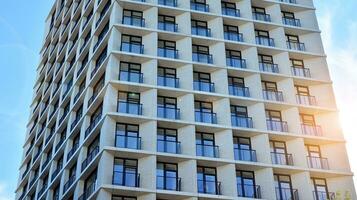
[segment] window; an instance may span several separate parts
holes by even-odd
[[[143,81],[143,77],[141,71],[141,64],[135,63],[124,62],[120,62],[120,66],[119,79],[120,80],[132,82],[142,83]]]
[[[269,55],[266,55],[258,54],[258,58],[260,63],[274,64],[273,57]]]
[[[227,58],[236,59],[240,59],[238,60],[242,59],[241,51],[232,50],[228,49],[226,49],[226,56]]]
[[[314,190],[314,198],[317,200],[330,199],[334,199],[331,193],[329,192],[326,179],[322,178],[318,178],[312,177],[311,180],[313,184]]]
[[[140,11],[130,10],[124,9],[123,12],[123,24],[125,24],[137,26],[144,26],[143,14],[144,13]]]
[[[288,19],[295,19],[295,17],[294,13],[290,12],[288,12],[282,11],[282,17]]]
[[[157,102],[158,110],[158,117],[173,119],[178,119],[179,117],[179,111],[177,108],[177,99],[175,98],[162,96],[158,96]]]
[[[138,161],[133,159],[114,158],[113,177],[113,184],[115,185],[119,185],[131,187],[137,187],[139,186],[138,165]]]
[[[85,197],[89,197],[95,190],[97,179],[97,169],[95,169],[92,173],[84,182],[84,190],[83,194]]]
[[[191,0],[191,9],[200,11],[207,12],[209,11],[209,5],[206,4],[206,0]]]
[[[178,53],[176,49],[176,42],[174,41],[163,40],[159,39],[158,42],[158,56],[172,58],[178,58]]]
[[[157,168],[156,172],[157,176],[156,181],[157,179],[157,189],[170,190],[179,190],[178,168],[177,164],[168,163],[158,162],[157,164]]]
[[[218,146],[215,145],[215,141],[214,134],[210,133],[206,133],[198,132],[196,134],[196,154],[197,156],[214,157],[218,157],[219,152],[218,151]]]
[[[236,10],[236,3],[226,2],[227,1],[222,1],[221,3],[222,9],[222,13],[225,15],[233,16],[238,17],[240,17],[240,12],[237,8]]]
[[[291,178],[290,175],[276,174],[274,174],[274,180],[276,191],[277,199],[297,199],[292,188]]]
[[[231,108],[231,114],[236,116],[238,117],[247,118],[248,116],[248,112],[247,107],[243,106],[238,106],[232,105],[230,106]]]
[[[220,194],[220,186],[218,182],[217,181],[216,169],[214,168],[197,166],[197,176],[198,192],[201,193],[216,194]]]
[[[262,86],[263,90],[270,91],[278,92],[276,91],[278,91],[277,84],[275,82],[263,81],[262,82]]]
[[[131,124],[127,124],[117,123],[116,128],[115,146],[120,148],[139,149],[141,148],[141,141],[139,135],[139,126],[137,125]]]
[[[137,200],[137,198],[136,197],[122,196],[112,196],[112,200]]]
[[[295,88],[297,95],[302,96],[310,96],[309,88],[306,86],[295,85]]]
[[[252,7],[252,9],[253,13],[264,14],[266,14],[266,12],[265,8],[257,7]]]
[[[208,55],[209,53],[209,47],[207,46],[197,45],[193,44],[192,47],[192,49],[193,53],[200,54],[204,54]]]
[[[238,196],[242,197],[246,197],[253,198],[259,197],[256,191],[257,191],[256,189],[254,172],[252,171],[247,171],[237,170],[236,173],[236,178],[238,190]]]
[[[163,15],[159,15],[158,18],[158,27],[160,30],[164,30],[168,31],[177,32],[177,28],[176,21],[174,16]]]
[[[211,81],[211,75],[208,73],[206,73],[194,71],[193,74],[194,85],[194,89],[199,91],[214,92],[214,85]]]
[[[305,68],[304,65],[304,61],[302,60],[294,59],[290,59],[291,65],[295,68]]]
[[[256,37],[269,38],[270,38],[269,33],[268,31],[259,30],[255,30],[255,33]]]
[[[195,101],[195,110],[199,112],[211,112],[212,114],[213,110],[213,106],[212,103],[208,102],[199,101]]]
[[[233,137],[234,151],[234,155],[236,160],[249,161],[250,161],[257,162],[256,153],[254,150],[252,150],[250,138],[246,137]]]
[[[286,37],[286,40],[291,43],[300,43],[299,38],[298,36],[294,35],[289,35],[287,33]]]
[[[206,36],[210,37],[211,35],[211,31],[208,27],[208,25],[206,21],[195,20],[191,20],[192,35],[193,34],[202,36]]]
[[[271,140],[270,143],[270,147],[272,160],[273,164],[284,165],[292,165],[293,163],[292,157],[291,154],[288,154],[287,151],[286,143],[282,141],[275,141]]]
[[[303,125],[314,126],[316,126],[314,115],[304,114],[300,114],[300,120]]]
[[[266,111],[266,116],[267,120],[279,121],[283,121],[282,120],[281,112],[276,110],[266,110],[265,113]]]
[[[177,134],[177,130],[175,129],[162,128],[158,128],[157,131],[157,151],[159,152],[176,153],[180,153],[180,144],[178,141]]]
[[[179,83],[177,77],[176,69],[174,68],[158,67],[158,85],[162,86],[173,87],[179,87]]]
[[[122,37],[121,46],[121,50],[124,51],[132,52],[137,53],[141,53],[142,55],[143,51],[142,38],[141,36],[136,36],[123,34]]]
[[[142,113],[142,106],[140,103],[140,93],[124,92],[120,91],[118,97],[118,112],[124,113],[141,115]]]

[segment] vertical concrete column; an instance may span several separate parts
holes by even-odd
[[[142,123],[140,124],[139,129],[140,137],[142,138],[142,142],[141,146],[143,150],[151,151],[154,152],[156,151],[157,143],[157,125],[155,121],[147,121],[149,122]]]
[[[266,130],[267,130],[266,122],[265,111],[264,103],[257,103],[248,107],[248,110],[249,116],[253,116],[253,126],[255,129]]]
[[[156,32],[154,32],[143,36],[142,38],[142,42],[144,46],[144,54],[146,55],[155,56],[157,55],[157,51],[158,33]]]
[[[194,95],[192,94],[185,94],[187,95],[179,96],[177,99],[177,105],[180,110],[180,114],[181,120],[188,121],[190,121],[191,122],[195,120],[194,117]]]
[[[286,141],[287,150],[287,154],[288,153],[292,154],[293,158],[294,166],[305,167],[305,168],[309,167],[307,165],[306,152],[305,154],[303,150],[305,150],[305,146],[303,138],[297,138],[292,140]]]
[[[270,37],[274,39],[275,45],[276,47],[285,49],[287,48],[285,35],[284,28],[282,27],[278,27],[280,28],[277,28],[270,30]],[[279,14],[280,16],[280,11]]]
[[[313,188],[311,184],[309,172],[302,172],[298,173],[292,174],[291,179],[292,177],[292,182],[293,188],[298,190],[300,200],[301,199],[312,200],[314,199],[312,194]]]
[[[178,32],[180,33],[187,34],[191,34],[191,17],[190,12],[184,12],[184,13],[177,16],[176,18],[176,22],[178,25]],[[178,6],[181,6],[187,8],[185,9],[190,9],[190,0],[181,0],[183,1],[178,1]]]
[[[238,196],[237,189],[236,176],[235,169],[235,165],[233,164],[229,164],[225,165],[217,167],[217,177],[218,181],[220,181],[222,185],[221,186],[222,191],[221,191],[223,195],[230,196],[234,196],[234,197]]]
[[[109,184],[109,185],[112,184],[113,176],[114,157],[108,152],[106,151],[104,151],[101,156],[100,160],[98,164],[97,184],[99,186]],[[110,172],[111,170],[111,173],[108,173],[108,171]]]
[[[275,54],[273,58],[275,63],[278,64],[279,69],[279,73],[289,75],[291,75],[291,66],[289,58],[289,56],[288,52],[282,52],[284,53]]]
[[[178,175],[181,179],[181,187],[182,191],[187,192],[189,192],[193,193],[197,192],[197,175],[196,170],[197,172],[196,161],[194,160],[187,160],[189,161],[179,162],[178,165]]]
[[[246,58],[246,64],[248,69],[259,71],[258,54],[257,48],[255,47],[251,47],[246,49],[242,52],[242,56],[245,60]],[[254,38],[254,42],[255,44],[255,40]]]
[[[216,114],[217,112],[217,123],[221,125],[231,126],[231,118],[230,107],[230,103],[229,98],[224,98],[213,102],[213,110]]]
[[[118,92],[113,86],[109,84],[105,89],[106,91],[106,95],[104,96],[103,103],[102,113],[104,114],[110,112],[117,112],[118,98]]]
[[[243,1],[238,1],[237,4],[237,8],[239,8],[240,9],[241,17],[245,18],[252,19],[252,11],[251,6],[252,8],[251,1],[249,0],[241,0]]]
[[[138,173],[140,173],[140,187],[147,189],[155,190],[156,188],[156,157],[154,156],[148,156],[146,157],[140,158],[138,162]]]
[[[275,187],[273,183],[274,183],[273,170],[272,168],[266,168],[262,169],[255,171],[256,180],[256,184],[261,186],[261,190],[262,196],[263,199],[272,200],[276,200]]]
[[[177,69],[177,75],[180,80],[180,88],[190,90],[194,89],[193,88],[193,65],[185,65]]]
[[[279,4],[276,4],[266,7],[266,11],[271,17],[272,22],[280,24],[282,23],[282,19],[281,14],[280,6]]]
[[[220,69],[215,71],[211,74],[212,82],[215,83],[215,92],[217,93],[224,94],[228,94],[228,84],[224,84],[227,83],[228,83],[228,74],[226,69]],[[221,57],[224,59],[222,55]]]
[[[233,135],[231,130],[223,130],[225,131],[216,132],[215,135],[215,142],[219,147],[219,154],[220,158],[229,159],[234,160],[234,156],[233,149],[234,149],[233,142],[232,137],[233,139]]]
[[[143,107],[142,109],[143,111],[143,116],[152,117],[156,117],[157,113],[157,89],[151,89],[141,93],[140,101]]]
[[[116,125],[116,121],[109,117],[107,117],[104,122],[101,128],[101,133],[103,133],[100,137],[100,146],[103,147],[111,147],[115,146]]]
[[[207,0],[207,4],[208,4],[210,8],[210,12],[212,13],[219,14],[221,13],[221,1],[213,0]]]
[[[293,79],[287,78],[277,82],[278,91],[279,90],[283,92],[284,100],[284,102],[286,102],[294,104],[296,103],[296,94]]]
[[[225,56],[221,56],[225,54],[225,46],[223,42],[220,42],[210,46],[210,54],[214,55],[213,56],[213,62],[215,65],[222,66],[226,66],[226,60]],[[222,36],[220,37],[223,37],[223,30],[216,33],[221,33],[222,31]]]
[[[141,66],[141,70],[143,74],[143,82],[147,84],[156,85],[157,83],[157,68],[158,64],[157,60],[149,60],[149,61],[142,64]]]
[[[159,26],[157,25],[158,23],[158,8],[156,7],[152,7],[148,9],[143,12],[143,16],[145,20],[145,27],[148,28],[155,29]]]
[[[192,43],[190,38],[188,37],[184,37],[186,38],[181,39],[176,42],[176,47],[178,51],[179,56],[178,54],[179,59],[187,61],[191,61],[192,59]]]
[[[257,157],[257,161],[259,162],[271,164],[271,157],[270,152],[269,139],[268,134],[259,134],[261,135],[257,135],[251,138],[252,148],[254,150],[256,150]]]
[[[223,22],[223,18],[218,17],[208,21],[208,28],[210,28],[212,32],[212,37],[214,38],[218,38],[222,39],[224,38],[223,31],[223,25],[222,27]],[[219,12],[221,12],[221,6],[217,8],[219,8]],[[214,1],[216,2],[220,4],[220,1]],[[211,7],[210,8],[211,10]]]
[[[250,95],[252,98],[261,99],[263,98],[262,92],[261,79],[260,74],[254,74],[244,77],[245,85],[245,86],[249,88]]]
[[[121,5],[116,1],[115,0],[113,7],[112,12],[110,16],[110,22],[113,24],[120,24],[122,21],[122,14],[123,14]]]
[[[287,122],[288,124],[288,130],[289,132],[297,134],[301,132],[301,127],[299,119],[300,119],[299,112],[298,108],[296,107],[291,107],[293,108],[286,109],[282,111],[283,120]]]
[[[105,82],[107,82],[111,80],[118,80],[119,78],[120,62],[118,58],[113,55],[110,55],[106,68],[105,78]]]
[[[196,143],[195,130],[195,126],[193,125],[187,125],[189,126],[185,126],[179,129],[178,130],[178,141],[182,142],[181,143],[181,153],[187,155],[195,156],[196,154]]]

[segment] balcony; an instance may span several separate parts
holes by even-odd
[[[232,126],[236,127],[249,128],[253,128],[253,121],[251,117],[247,117],[239,116],[235,114],[231,114],[231,120]]]
[[[133,103],[125,101],[120,100],[119,102],[118,100],[118,104],[117,111],[120,113],[124,113],[138,115],[142,115],[142,104],[138,103]]]
[[[158,29],[161,30],[173,32],[178,32],[178,24],[171,23],[167,22],[158,22]]]
[[[217,114],[212,112],[196,111],[195,112],[195,121],[198,122],[206,123],[217,124]]]
[[[121,51],[130,52],[130,53],[143,54],[144,52],[144,45],[140,44],[130,43],[126,42],[122,42],[121,45]]]
[[[265,46],[274,47],[275,47],[275,43],[273,38],[263,37],[257,36],[256,39],[256,44]]]
[[[224,39],[227,40],[234,41],[243,42],[243,35],[242,33],[230,32],[224,32]]]
[[[193,85],[194,90],[206,92],[215,92],[215,87],[214,83],[199,81],[195,81],[194,80]]]
[[[116,142],[115,147],[121,148],[132,149],[140,150],[141,148],[141,137],[135,136],[120,135],[116,135]]]
[[[210,194],[217,195],[221,195],[221,182],[216,181],[204,180],[197,180],[198,192],[199,193]]]
[[[247,87],[242,87],[231,85],[228,86],[229,92],[229,94],[235,96],[246,97],[250,97],[250,95],[249,88]]]
[[[45,161],[43,163],[41,167],[41,171],[42,171],[46,168],[50,161],[51,161],[52,157],[50,156],[51,157],[47,157]]]
[[[250,198],[261,199],[261,189],[259,185],[245,184],[237,184],[237,188],[238,196],[241,197]]]
[[[296,99],[298,104],[312,106],[317,106],[317,102],[315,97],[314,96],[304,95],[296,95]]]
[[[87,137],[96,126],[102,118],[102,114],[101,113],[97,116],[96,116],[94,120],[93,120],[85,131],[85,138]]]
[[[68,189],[72,186],[76,179],[76,176],[75,175],[71,175],[73,176],[69,177],[68,181],[64,184],[63,189],[63,194],[65,194]]]
[[[279,68],[277,64],[265,63],[259,63],[259,67],[260,71],[272,73],[279,73]]]
[[[331,192],[327,193],[328,192],[318,191],[313,191],[314,199],[315,200],[335,200],[336,198],[336,197],[335,193]]]
[[[267,129],[271,131],[288,132],[288,126],[287,122],[283,121],[273,120],[267,120]]]
[[[292,26],[301,27],[301,23],[299,19],[296,19],[283,17],[282,20],[283,18],[283,23],[286,25]]]
[[[88,186],[84,191],[84,193],[80,196],[79,196],[78,200],[85,200],[89,199],[89,197],[93,194],[96,189],[97,180],[96,182],[96,180]]]
[[[158,52],[157,53],[159,57],[171,58],[172,59],[178,59],[179,57],[179,55],[178,50],[166,48],[158,48]]]
[[[322,169],[327,170],[331,169],[329,167],[329,163],[327,158],[319,157],[307,156],[308,167],[310,168],[317,169]]]
[[[211,64],[213,64],[213,56],[211,54],[197,53],[192,53],[192,61],[197,62]]]
[[[140,187],[140,174],[136,172],[129,171],[123,172],[118,172],[114,171],[113,176],[113,185],[117,185],[129,187]]]
[[[265,90],[263,90],[263,96],[264,100],[275,101],[283,102],[284,101],[283,94],[281,91]]]
[[[156,188],[160,190],[168,190],[177,191],[181,191],[181,178],[175,177],[162,176],[158,176],[156,177],[156,181],[157,185]]]
[[[289,188],[281,188],[277,187],[275,188],[276,194],[276,196],[277,200],[299,200],[298,190]]]
[[[77,125],[80,120],[82,116],[83,115],[78,115],[80,116],[76,116],[75,120],[71,123],[71,125],[70,129],[73,130],[76,125]]]
[[[81,172],[83,172],[91,162],[92,162],[99,152],[99,146],[96,147],[89,153],[87,157],[81,164]]]
[[[57,166],[57,167],[51,175],[51,181],[53,181],[57,176],[60,172],[62,168],[62,165],[61,165]]]
[[[191,27],[191,34],[194,35],[209,37],[212,37],[211,30],[212,29],[200,27]]]
[[[120,70],[119,75],[119,80],[124,81],[138,83],[143,83],[143,73],[136,72],[132,71],[128,71]]]
[[[181,143],[177,141],[164,140],[158,139],[157,142],[157,151],[160,152],[171,153],[176,154],[180,154],[181,152]]]
[[[295,77],[296,76],[308,78],[311,78],[311,74],[309,69],[305,68],[293,67],[291,67],[292,73]]]
[[[161,5],[175,7],[177,7],[177,0],[158,0],[158,4]]]
[[[315,136],[319,136],[319,137],[323,136],[322,130],[321,126],[312,125],[308,124],[301,124],[302,133],[305,135]]]
[[[219,147],[216,145],[200,144],[196,144],[196,155],[199,156],[215,158],[219,158]]]
[[[136,17],[124,16],[123,17],[122,24],[128,25],[141,27],[145,27],[145,19]]]
[[[157,116],[160,118],[164,118],[168,119],[179,120],[180,118],[180,109],[167,107],[162,105],[158,105],[157,110]]]
[[[287,165],[291,166],[295,165],[293,163],[293,159],[292,154],[280,153],[275,152],[271,152],[271,160],[273,164],[278,165]]]
[[[191,10],[194,10],[204,12],[209,12],[209,5],[200,3],[198,3],[191,1],[191,5],[190,3]]]
[[[160,86],[164,86],[168,87],[179,88],[179,79],[177,78],[165,76],[158,76],[157,83]]]
[[[246,149],[234,148],[234,156],[235,160],[244,161],[253,162],[257,162],[256,150]]]
[[[41,195],[46,191],[48,185],[46,184],[44,185],[43,185],[39,192],[37,194],[38,198],[42,196]]]
[[[256,12],[251,13],[253,14],[253,19],[256,20],[260,21],[271,22],[271,18],[269,14],[260,13]]]
[[[230,57],[226,57],[226,65],[230,67],[238,68],[242,68],[243,69],[247,68],[246,64],[246,60],[245,59],[237,58]]]
[[[67,161],[72,157],[77,150],[79,146],[79,143],[75,143],[72,148],[67,154]]]
[[[278,0],[281,2],[295,4],[297,4],[296,0]]]
[[[306,51],[305,45],[304,43],[296,42],[287,41],[287,48],[291,50],[302,51]]]
[[[236,9],[224,7],[222,9],[222,14],[224,15],[236,17],[240,17],[241,16],[240,14],[240,10],[238,9]]]

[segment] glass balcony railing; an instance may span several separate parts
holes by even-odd
[[[113,185],[117,185],[129,187],[140,187],[140,174],[136,172],[131,171],[128,171],[124,172],[114,172],[113,175]]]
[[[288,132],[288,126],[287,122],[283,121],[273,120],[267,120],[267,129],[271,131]]]
[[[283,102],[284,101],[283,94],[281,91],[265,90],[263,90],[263,98],[266,100],[272,101],[276,101]]]
[[[100,114],[96,116],[94,120],[92,121],[88,127],[85,132],[85,138],[88,136],[97,125],[102,118],[102,114],[100,112]]]
[[[71,156],[72,157],[79,147],[79,143],[75,143],[72,148],[67,154],[67,161],[70,160]]]
[[[279,0],[280,2],[289,3],[296,4],[297,3],[296,0]]]
[[[287,41],[287,48],[291,50],[302,51],[306,51],[306,48],[304,43],[296,42]]]
[[[118,106],[117,111],[120,113],[125,113],[129,114],[142,115],[142,104],[138,103],[133,103],[125,101],[120,101],[122,100],[118,101]]]
[[[298,190],[289,188],[286,188],[276,187],[276,199],[279,200],[299,200]]]
[[[210,8],[209,10],[209,6],[208,4],[196,3],[191,1],[191,2],[190,6],[192,10],[194,10],[204,12],[209,12]]]
[[[192,61],[197,62],[204,63],[213,64],[213,56],[210,54],[196,53],[192,53]]]
[[[229,94],[234,96],[249,97],[250,97],[250,95],[249,88],[247,87],[242,87],[231,85],[228,86],[229,92]]]
[[[181,152],[181,143],[177,141],[164,140],[158,139],[157,142],[157,151],[160,152],[171,153],[176,154],[180,154]]]
[[[145,27],[145,19],[136,17],[124,16],[122,22],[124,24],[128,25],[141,27]]]
[[[96,179],[93,183],[89,184],[87,188],[84,190],[83,194],[78,197],[78,200],[85,200],[89,199],[90,196],[94,193],[96,189],[97,182]]]
[[[176,177],[162,176],[157,176],[156,179],[156,188],[162,190],[168,190],[177,191],[181,191],[181,178]]]
[[[253,12],[253,19],[256,20],[268,22],[271,22],[271,18],[269,14],[260,13],[256,12]]]
[[[256,44],[266,46],[275,47],[275,43],[273,38],[272,38],[257,36],[256,39]]]
[[[161,5],[175,7],[177,7],[177,0],[158,0],[158,4]]]
[[[261,199],[261,189],[259,185],[247,184],[237,184],[237,186],[238,196],[241,197],[250,198]]]
[[[200,27],[191,27],[191,33],[194,35],[209,37],[212,37],[211,30],[212,29]]]
[[[196,154],[197,156],[210,157],[215,158],[219,158],[219,147],[215,145],[201,144],[196,144]]]
[[[260,71],[274,73],[279,73],[279,68],[277,64],[265,63],[261,63],[260,61],[259,66]]]
[[[229,8],[223,7],[222,10],[222,14],[224,15],[236,17],[240,17],[241,16],[240,14],[240,10],[238,9]]]
[[[215,92],[215,87],[214,83],[206,82],[199,81],[195,81],[194,80],[193,85],[194,90],[208,92]]]
[[[308,167],[310,168],[317,169],[323,169],[328,170],[330,169],[328,159],[326,158],[321,157],[307,156]]]
[[[197,180],[198,192],[198,193],[211,194],[217,195],[221,195],[221,182],[216,181],[204,180]]]
[[[75,175],[71,175],[73,176],[69,177],[68,181],[64,184],[63,189],[63,193],[64,195],[67,191],[73,184],[76,179],[76,176]]]
[[[92,150],[88,155],[86,159],[81,163],[81,171],[83,172],[94,159],[97,155],[99,152],[99,146],[98,146]]]
[[[176,108],[172,108],[161,105],[158,105],[157,110],[157,115],[159,118],[163,118],[170,119],[179,120],[180,118],[180,109]]]
[[[283,17],[282,20],[283,18],[283,23],[286,25],[292,26],[301,27],[301,23],[299,19],[296,19]]]
[[[317,102],[315,97],[314,96],[304,95],[296,95],[296,99],[298,104],[312,106],[317,106]]]
[[[304,135],[317,136],[323,136],[322,130],[321,126],[312,125],[308,124],[301,124],[302,132]]]
[[[216,113],[211,112],[195,111],[195,121],[198,122],[206,123],[217,124],[217,117]]]
[[[224,39],[228,40],[233,41],[243,42],[243,35],[242,33],[230,32],[224,32]]]
[[[141,142],[141,137],[135,136],[120,135],[116,135],[116,142],[115,147],[121,148],[132,149],[140,150],[141,149],[141,145],[142,141]]]
[[[275,152],[271,152],[271,160],[273,164],[278,165],[287,165],[291,166],[295,165],[293,163],[293,159],[292,154],[280,153]]]
[[[314,199],[315,200],[335,200],[336,198],[336,194],[334,192],[330,192],[328,193],[324,191],[313,191]]]
[[[143,73],[136,72],[130,71],[128,71],[120,70],[119,75],[119,80],[123,81],[139,83],[143,83]]]
[[[157,51],[158,56],[163,57],[175,59],[178,59],[179,57],[179,55],[178,50],[166,48],[158,48],[158,53]]]
[[[256,150],[246,149],[234,148],[234,156],[235,160],[245,161],[252,162],[257,162]]]
[[[143,54],[144,52],[144,45],[140,44],[124,42],[122,42],[121,45],[121,51],[129,52],[132,53]]]
[[[291,67],[292,73],[295,76],[303,77],[307,78],[311,78],[311,74],[309,69],[307,68]]]
[[[243,69],[247,68],[246,64],[246,60],[245,59],[237,58],[230,57],[226,57],[226,65],[232,67],[239,68],[243,68]]]
[[[175,88],[179,88],[179,79],[177,78],[165,76],[158,76],[157,84],[161,86],[171,87]]]
[[[239,116],[235,114],[231,114],[231,120],[232,126],[246,128],[253,128],[253,121],[251,117],[249,117]]]
[[[178,32],[178,24],[171,23],[167,22],[158,22],[158,29],[161,30],[173,32]]]

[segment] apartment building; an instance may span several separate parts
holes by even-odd
[[[332,200],[340,194],[347,194],[357,200],[343,134],[338,122],[338,115],[331,82],[312,0],[101,0],[56,0],[46,20],[45,33],[31,107],[16,195],[17,200],[53,199],[76,200],[98,199],[103,200],[212,200],[216,199],[317,200]]]

